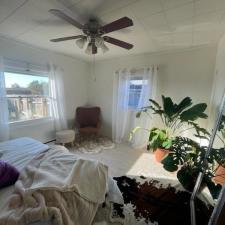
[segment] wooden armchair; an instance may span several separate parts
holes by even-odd
[[[101,116],[101,111],[99,107],[78,107],[76,110],[76,121],[79,133],[82,134],[92,134],[99,135],[101,125],[100,114]]]

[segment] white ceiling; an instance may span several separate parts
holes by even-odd
[[[131,54],[163,51],[186,48],[208,44],[212,44],[216,43],[225,31],[225,0],[0,0],[0,36],[8,37],[19,41],[43,48],[89,60],[93,57],[85,54],[83,50],[79,49],[76,45],[74,40],[58,43],[51,43],[49,39],[80,34],[81,31],[69,24],[50,14],[48,10],[53,8],[63,10],[69,15],[84,23],[91,17],[95,16],[104,24],[120,18],[126,16],[130,17],[134,23],[133,27],[110,33],[111,36],[134,44],[134,48],[128,51],[118,47],[108,44],[110,51],[104,54],[100,51],[96,57],[97,59],[108,58]]]

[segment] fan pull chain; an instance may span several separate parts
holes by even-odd
[[[93,81],[97,82],[96,81],[95,67],[95,54],[93,54],[93,60],[92,67],[92,71]]]

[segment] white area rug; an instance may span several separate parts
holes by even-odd
[[[69,150],[74,151],[79,151],[83,153],[95,154],[100,152],[103,150],[111,149],[115,148],[115,144],[108,138],[103,136],[83,136],[77,135],[76,138],[74,145],[74,147]]]

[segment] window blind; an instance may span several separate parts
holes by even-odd
[[[4,61],[4,71],[10,72],[13,73],[17,73],[26,74],[46,76],[49,72],[49,67],[46,63],[46,65],[41,65],[30,63],[28,62],[11,59],[5,58]]]

